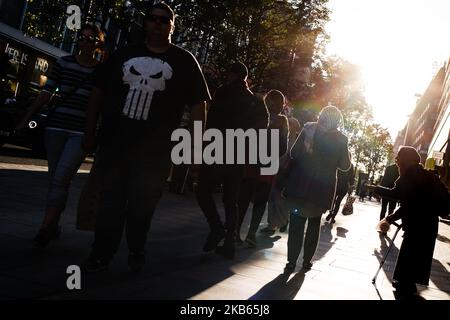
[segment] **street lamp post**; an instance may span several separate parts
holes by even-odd
[[[25,18],[26,12],[27,12],[28,0],[25,0],[23,1],[24,3],[21,15],[21,20],[19,26],[19,30],[23,32],[23,26]]]

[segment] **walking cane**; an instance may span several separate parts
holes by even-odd
[[[382,260],[378,269],[375,275],[372,280],[372,284],[375,284],[376,280],[377,277],[385,262],[389,254],[394,243],[396,237],[402,226],[403,225],[398,225],[398,224],[394,222],[393,225],[397,226],[397,229],[392,239],[388,249]]]
[[[188,179],[189,172],[189,170],[190,172],[189,167],[187,167],[185,176],[181,187],[180,192],[182,194],[184,194],[185,186]]]

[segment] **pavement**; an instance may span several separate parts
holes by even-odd
[[[76,229],[76,207],[80,191],[88,176],[89,163],[84,165],[72,183],[67,207],[62,220],[63,233],[61,239],[53,242],[44,250],[34,249],[32,240],[39,228],[43,216],[47,183],[45,161],[35,162],[16,161],[13,157],[0,157],[0,272],[0,299],[6,300],[25,299],[59,300],[64,299],[100,299],[139,300],[143,299],[224,300],[395,300],[391,285],[393,269],[401,242],[401,230],[373,286],[372,280],[395,232],[395,227],[391,228],[386,237],[381,237],[375,230],[381,205],[375,201],[355,202],[353,215],[348,216],[338,215],[334,224],[330,224],[322,218],[320,241],[310,272],[303,272],[299,268],[287,278],[283,273],[287,250],[287,233],[277,233],[269,237],[258,233],[256,249],[245,245],[238,247],[235,260],[226,260],[212,253],[203,253],[201,249],[208,233],[208,227],[192,193],[184,195],[165,193],[156,211],[147,245],[147,264],[140,274],[129,272],[127,265],[128,251],[124,240],[110,268],[101,274],[81,274],[81,289],[68,290],[66,283],[68,278],[67,268],[71,265],[78,265],[88,256],[94,233]],[[427,300],[450,300],[450,222],[441,220],[433,261],[429,287],[418,286],[420,295]],[[248,226],[249,211],[244,226]],[[262,228],[267,219],[263,218]]]

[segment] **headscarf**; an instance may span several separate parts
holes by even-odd
[[[343,124],[343,118],[342,114],[339,109],[334,106],[327,106],[322,109],[319,115],[318,124],[318,129],[321,131],[327,132],[331,130],[336,130],[340,128]]]
[[[399,150],[399,151],[397,156],[402,158],[404,162],[408,163],[409,164],[416,164],[420,163],[421,159],[420,155],[419,154],[416,149],[410,146],[402,146]]]
[[[400,176],[403,176],[410,167],[421,166],[420,162],[421,158],[419,154],[415,148],[408,146],[402,146],[399,150],[398,154],[397,155],[397,159],[401,159],[401,165],[399,161],[398,165]]]
[[[305,138],[304,142],[305,146],[306,153],[312,153],[313,151],[314,139],[315,131],[318,130],[322,132],[327,132],[333,130],[337,130],[343,123],[343,118],[342,114],[339,109],[334,106],[327,106],[322,109],[317,122],[309,123],[305,124],[304,130]]]

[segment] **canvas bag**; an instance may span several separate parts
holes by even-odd
[[[349,215],[353,214],[353,204],[355,200],[355,197],[349,194],[348,195],[346,201],[342,210],[342,214],[345,215]]]

